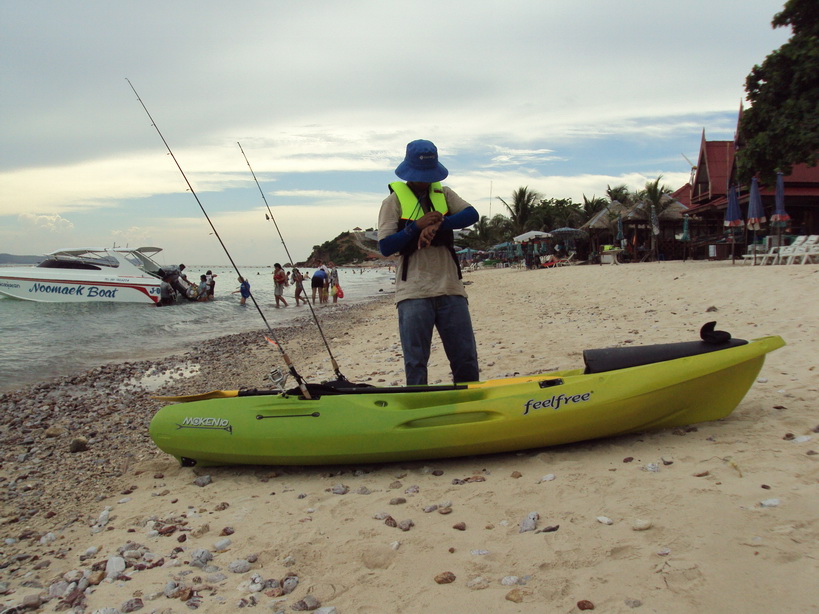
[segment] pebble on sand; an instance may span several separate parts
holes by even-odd
[[[205,475],[197,477],[194,481],[195,486],[204,487],[212,483],[212,479],[210,475]]]
[[[295,603],[291,608],[292,610],[297,611],[311,611],[315,610],[321,606],[320,602],[315,596],[311,594],[307,594],[304,598]]]
[[[454,573],[450,571],[446,571],[436,575],[434,579],[436,583],[441,584],[447,584],[451,583],[455,581],[456,577]]]
[[[69,451],[72,453],[82,452],[88,450],[88,440],[84,437],[80,436],[71,440],[69,447]]]
[[[506,594],[505,599],[512,602],[517,603],[521,603],[523,600],[523,592],[518,588],[514,588]]]
[[[538,519],[541,518],[537,512],[531,512],[520,522],[519,529],[519,533],[534,531],[536,528]]]

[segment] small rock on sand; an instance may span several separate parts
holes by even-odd
[[[531,512],[520,522],[519,529],[519,533],[534,531],[536,527],[539,516],[538,512]]]
[[[446,571],[436,575],[434,579],[436,583],[441,584],[447,584],[451,583],[455,581],[456,577],[454,573],[450,571]]]

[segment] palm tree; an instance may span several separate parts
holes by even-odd
[[[534,221],[532,215],[537,204],[541,199],[541,195],[534,191],[530,191],[528,186],[519,188],[513,192],[511,205],[502,198],[497,198],[504,204],[510,215],[512,232],[516,235],[532,229],[531,224]]]
[[[634,203],[634,196],[625,183],[612,188],[609,184],[606,191],[610,201],[617,201],[626,207]]]
[[[597,197],[593,196],[592,199],[588,199],[583,193],[583,214],[584,218],[583,223],[592,218],[595,214],[603,209],[608,205],[608,201],[602,197]]]
[[[458,242],[461,247],[468,247],[476,249],[485,249],[489,247],[495,242],[490,219],[486,216],[481,216],[479,220],[474,224],[469,233],[463,236]]]
[[[673,201],[668,196],[673,192],[670,188],[664,185],[659,185],[663,175],[659,175],[657,179],[652,182],[647,182],[644,189],[640,193],[641,199],[644,205],[644,210],[649,218],[649,222],[652,227],[651,236],[651,241],[652,257],[655,258],[657,253],[656,235],[653,229],[655,216],[659,216]]]
[[[653,207],[654,205],[657,216],[668,207],[673,201],[665,197],[673,192],[667,185],[659,186],[663,175],[659,175],[657,179],[652,182],[647,182],[644,189],[641,193],[643,200]]]

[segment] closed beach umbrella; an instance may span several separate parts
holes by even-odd
[[[761,225],[765,223],[766,221],[757,179],[754,177],[751,184],[749,206],[747,224],[748,228],[756,231],[761,229]]]
[[[682,233],[679,240],[685,243],[690,242],[689,222],[689,218],[688,214],[685,214],[683,220],[683,228]],[[687,258],[687,246],[684,246],[684,262]]]
[[[747,227],[753,230],[753,238],[752,242],[754,253],[753,264],[756,265],[756,236],[757,232],[766,221],[757,179],[753,177],[750,192]]]
[[[624,238],[622,215],[618,214],[617,227],[617,234],[615,239],[619,245]]]
[[[734,249],[734,229],[744,226],[741,211],[739,205],[735,186],[731,185],[728,189],[728,204],[725,215],[724,224],[730,234],[732,247],[732,264],[735,258]]]
[[[728,190],[728,205],[726,209],[724,220],[724,226],[727,228],[732,228],[741,227],[743,224],[742,214],[738,202],[735,185],[731,185]]]
[[[783,228],[787,226],[791,218],[787,213],[785,209],[784,178],[782,173],[778,171],[775,192],[775,210],[771,220],[773,226],[779,228]]]

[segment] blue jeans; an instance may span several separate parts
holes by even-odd
[[[433,328],[437,329],[450,365],[454,382],[473,382],[479,380],[479,371],[476,345],[467,300],[464,296],[450,295],[430,298],[401,300],[398,304],[399,330],[403,351],[407,385],[427,385],[427,368],[431,347]]]

